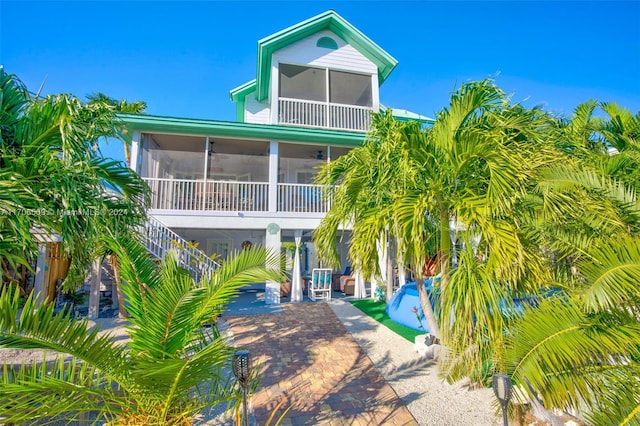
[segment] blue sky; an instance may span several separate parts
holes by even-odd
[[[607,2],[498,1],[494,2],[368,1],[210,1],[188,2],[150,1],[135,2],[97,1],[0,1],[0,62],[8,73],[15,73],[34,92],[43,84],[43,93],[71,93],[82,98],[98,90],[112,97],[147,101],[149,114],[234,121],[236,112],[228,97],[229,90],[255,78],[257,40],[328,9],[334,9],[400,62],[381,89],[381,103],[431,116],[447,104],[451,91],[463,82],[493,76],[500,87],[528,106],[542,105],[547,109],[567,116],[578,103],[591,99],[614,101],[635,111],[640,111],[640,1]],[[121,147],[112,143],[103,150],[106,156],[122,158]]]

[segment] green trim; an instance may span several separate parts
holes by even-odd
[[[365,133],[288,126],[244,123],[157,116],[148,115],[120,114],[118,115],[131,134],[133,131],[214,136],[232,137],[248,139],[257,139],[328,144],[338,146],[353,147],[361,145],[366,137]]]
[[[236,102],[242,98],[246,97],[246,95],[255,90],[256,85],[256,81],[255,79],[235,88],[230,91],[230,97],[232,101]]]
[[[390,55],[334,11],[330,10],[299,23],[258,41],[257,76],[256,80],[257,88],[257,100],[262,101],[268,98],[271,77],[272,57],[273,52],[323,30],[329,30],[349,44],[374,63],[378,67],[379,84],[382,84],[397,64],[397,60]]]
[[[246,97],[241,97],[236,104],[236,121],[241,123],[245,122],[245,109]]]
[[[324,48],[332,50],[336,50],[338,49],[338,45],[336,41],[330,37],[325,36],[320,38],[319,38],[316,44],[317,47]]]

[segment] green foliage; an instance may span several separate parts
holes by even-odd
[[[41,235],[61,235],[65,252],[73,261],[65,284],[67,290],[73,290],[83,279],[94,251],[106,229],[132,230],[144,222],[149,201],[149,188],[135,173],[119,162],[101,157],[97,149],[98,140],[119,136],[119,125],[113,108],[101,102],[84,103],[70,95],[58,95],[41,98],[32,98],[17,77],[0,69],[1,126],[0,163],[0,259],[6,259],[15,271],[17,263],[27,265],[37,251],[37,235],[32,230],[38,230]]]
[[[130,324],[127,328],[129,339],[126,345],[117,344],[109,335],[99,336],[97,328],[89,331],[87,322],[73,320],[69,311],[55,316],[52,305],[36,305],[32,295],[21,311],[18,306],[18,291],[5,289],[0,295],[0,348],[35,349],[50,349],[58,354],[54,362],[17,366],[4,366],[0,382],[0,410],[4,422],[22,422],[51,417],[73,420],[81,413],[94,412],[99,420],[118,424],[187,424],[194,415],[206,408],[222,402],[238,402],[238,389],[222,369],[228,366],[234,349],[217,331],[216,320],[228,302],[245,283],[268,279],[279,280],[282,274],[272,267],[279,265],[279,258],[260,248],[246,250],[229,259],[222,267],[200,283],[196,283],[186,271],[179,268],[174,257],[168,256],[158,267],[140,243],[126,238],[108,239],[109,247],[119,256],[124,290],[129,304]]]
[[[336,261],[335,243],[340,226],[353,223],[350,256],[353,265],[367,276],[377,273],[377,241],[385,231],[398,242],[397,253],[419,279],[426,259],[438,254],[441,261],[440,301],[433,308],[428,300],[420,299],[430,327],[441,327],[441,341],[447,348],[440,364],[442,373],[450,382],[466,377],[484,383],[494,371],[509,372],[522,394],[531,398],[540,396],[548,408],[577,408],[595,424],[637,422],[640,411],[638,398],[639,298],[636,282],[640,272],[639,210],[636,195],[640,179],[640,116],[614,104],[592,101],[579,105],[570,120],[559,119],[539,110],[515,105],[491,80],[463,84],[437,116],[432,128],[424,129],[414,123],[397,123],[389,113],[377,115],[365,144],[321,168],[318,181],[334,192],[333,206],[314,236],[322,255]],[[539,301],[539,306],[520,313],[511,306],[517,296]],[[457,267],[452,271],[451,223],[455,223],[456,240],[460,243]],[[562,289],[561,297],[546,299],[549,288]],[[433,323],[427,314],[432,307]]]

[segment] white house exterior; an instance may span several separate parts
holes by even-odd
[[[236,122],[139,115],[122,115],[132,139],[131,166],[153,189],[150,216],[186,240],[197,243],[204,252],[224,257],[247,241],[280,250],[283,242],[293,242],[295,231],[302,231],[306,249],[303,255],[302,274],[319,265],[310,236],[331,205],[322,195],[322,188],[312,184],[316,166],[340,157],[363,142],[368,128],[371,112],[380,110],[379,88],[397,64],[395,59],[332,10],[328,11],[258,41],[257,73],[255,79],[232,90],[229,95],[236,106]],[[278,283],[267,283],[266,303],[279,303]],[[341,246],[343,269],[346,264],[347,246]]]

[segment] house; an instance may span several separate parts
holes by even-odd
[[[398,63],[394,58],[334,11],[327,11],[258,41],[256,78],[231,90],[230,97],[236,108],[236,122],[139,115],[122,115],[132,139],[130,167],[139,173],[152,189],[151,217],[154,224],[152,246],[159,247],[168,239],[180,238],[197,246],[208,255],[224,256],[246,243],[261,244],[280,251],[284,242],[293,242],[296,231],[303,236],[304,246],[302,267],[303,275],[319,264],[310,235],[330,208],[330,201],[323,198],[323,188],[312,183],[316,166],[340,157],[363,142],[369,127],[370,113],[380,111],[379,89]],[[279,303],[278,283],[267,283],[266,303]],[[405,111],[397,115],[404,119],[423,119],[416,115]],[[346,267],[347,246],[341,245],[339,250]]]

